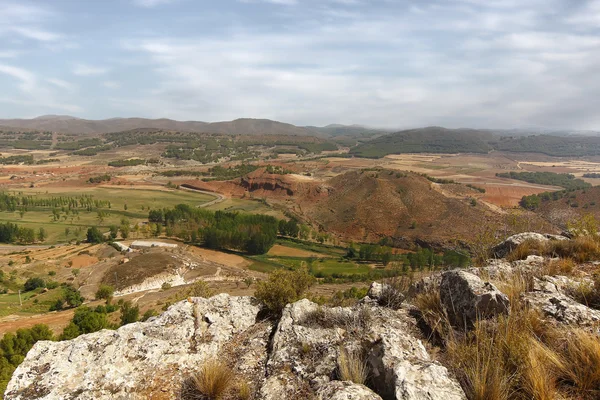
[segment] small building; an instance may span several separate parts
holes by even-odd
[[[131,248],[127,246],[122,243],[118,242],[113,242],[116,247],[122,252],[124,251],[127,252],[131,252],[132,250]]]

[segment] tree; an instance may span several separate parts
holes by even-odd
[[[42,227],[40,227],[38,233],[38,239],[40,242],[44,242],[47,237],[47,234],[44,228]]]
[[[96,293],[96,299],[103,299],[108,300],[113,297],[114,292],[114,288],[112,286],[108,285],[100,285],[100,286]]]
[[[129,301],[122,303],[121,310],[121,326],[138,321],[139,317],[139,306],[132,306],[132,303]]]
[[[103,235],[98,228],[94,226],[95,227],[92,227],[88,228],[87,235],[87,241],[90,243],[101,243],[105,240]]]
[[[130,229],[129,224],[122,224],[119,229],[121,233],[121,237],[124,239],[127,239],[129,235]]]
[[[45,281],[38,277],[34,277],[36,278],[30,278],[25,282],[24,286],[24,290],[26,291],[30,291],[34,290],[38,288],[45,287],[46,285]]]
[[[308,288],[314,284],[315,278],[310,275],[305,268],[294,271],[278,270],[272,273],[267,281],[259,281],[256,286],[255,297],[264,303],[270,312],[278,316],[285,306],[300,299],[304,294]]]
[[[116,225],[111,225],[109,228],[110,232],[110,236],[111,240],[115,240],[117,238],[119,229]]]

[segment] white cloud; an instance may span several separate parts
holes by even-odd
[[[31,27],[11,27],[12,31],[17,33],[24,37],[45,42],[54,41],[61,39],[62,35]]]
[[[106,74],[110,70],[107,68],[98,66],[94,66],[83,64],[76,64],[72,70],[75,75],[82,76],[93,76]]]
[[[35,88],[36,80],[35,76],[30,72],[22,68],[17,67],[3,64],[0,64],[0,73],[8,75],[20,81],[20,89],[27,92],[31,92]]]
[[[74,90],[75,86],[72,84],[66,81],[60,79],[52,78],[47,78],[46,81],[51,84],[59,88],[67,90]]]
[[[0,97],[0,102],[5,103],[21,105],[30,108],[34,108],[38,107],[51,110],[54,109],[63,110],[71,112],[78,112],[82,110],[81,106],[73,105],[63,99],[59,100],[54,92],[40,83],[35,74],[26,69],[4,64],[0,64],[0,74],[4,74],[17,80],[18,82],[17,86],[21,92],[21,97],[14,93],[9,96]],[[55,86],[63,86],[69,83],[56,79],[47,79],[46,81]]]
[[[115,81],[105,81],[101,84],[105,87],[111,89],[117,89],[121,87],[120,83],[119,83]]]

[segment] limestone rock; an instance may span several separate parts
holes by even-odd
[[[440,286],[440,295],[441,301],[448,314],[451,322],[458,327],[470,327],[478,319],[484,319],[501,314],[508,314],[510,309],[510,305],[508,297],[497,289],[493,284],[483,281],[477,276],[465,271],[457,270],[442,273],[442,280]]]
[[[381,319],[379,324],[373,324],[371,335],[373,343],[366,360],[370,370],[371,381],[379,394],[384,398],[408,400],[463,400],[467,398],[457,381],[451,376],[446,368],[431,359],[422,342],[411,334],[410,320],[405,316],[404,311],[376,310]]]
[[[318,400],[381,400],[381,397],[365,386],[345,381],[333,381],[318,391],[317,396]]]
[[[195,298],[177,303],[161,315],[146,322],[126,325],[114,331],[105,330],[62,342],[38,342],[17,369],[8,386],[5,397],[9,400],[42,399],[50,400],[67,399],[174,399],[179,397],[183,383],[191,374],[196,373],[207,359],[215,358],[231,366],[237,380],[248,382],[257,398],[267,400],[306,398],[341,400],[379,400],[386,398],[409,400],[464,400],[465,396],[456,379],[439,363],[431,359],[422,343],[416,336],[416,323],[406,309],[394,310],[371,303],[359,304],[353,307],[325,308],[305,299],[286,306],[276,327],[272,321],[257,319],[262,307],[252,297],[236,297],[223,294],[208,299]],[[361,357],[372,377],[367,386],[339,381],[338,365],[343,350]]]
[[[557,291],[552,291],[552,288],[544,287],[550,290],[525,293],[522,298],[531,306],[540,310],[543,314],[552,318],[559,323],[575,325],[585,327],[589,327],[597,325],[600,320],[600,311],[592,309]]]
[[[81,336],[72,340],[60,342],[40,341],[32,348],[23,363],[17,368],[6,390],[5,399],[29,399],[33,398],[54,399],[76,398],[81,399],[145,399],[150,391],[162,391],[174,395],[179,389],[178,382],[182,381],[184,374],[194,371],[208,358],[216,356],[222,345],[234,335],[253,324],[260,309],[250,297],[234,297],[224,294],[209,299],[199,298],[177,303],[160,316],[149,321],[126,325],[114,331],[105,330]]]
[[[532,232],[524,232],[511,236],[505,240],[494,247],[492,251],[495,257],[500,258],[504,258],[519,245],[524,242],[528,240],[532,240],[540,242],[546,242],[550,240],[567,240],[568,238],[558,235],[543,234]]]

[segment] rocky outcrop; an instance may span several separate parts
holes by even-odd
[[[482,281],[478,276],[467,272],[459,270],[454,270],[443,273],[440,285],[440,295],[441,301],[447,313],[451,323],[455,326],[460,327],[470,327],[478,319],[484,319],[501,314],[508,314],[510,309],[510,303],[508,297],[497,289],[492,283]]]
[[[249,382],[255,399],[276,400],[298,398],[353,400],[401,399],[406,400],[464,400],[465,396],[458,383],[442,365],[432,359],[417,336],[415,321],[404,309],[397,310],[381,307],[372,301],[345,308],[324,308],[305,299],[288,305],[277,322],[261,319],[261,305],[252,297],[235,297],[222,294],[209,299],[191,298],[173,305],[162,315],[143,322],[126,325],[115,331],[105,330],[62,342],[38,341],[15,372],[6,392],[6,399],[171,399],[179,397],[183,384],[190,375],[199,371],[206,360],[217,359],[229,365],[238,380]],[[339,369],[342,354],[354,354],[368,371],[370,378],[362,384],[343,381]]]
[[[81,336],[72,340],[60,342],[43,341],[37,343],[14,373],[5,393],[5,399],[116,399],[147,399],[150,393],[161,393],[175,397],[186,374],[196,371],[203,361],[218,355],[223,346],[234,337],[255,324],[260,307],[251,297],[233,297],[223,294],[209,299],[195,298],[175,304],[164,313],[150,321],[126,325],[115,331],[105,330]]]
[[[546,242],[550,240],[567,240],[568,238],[560,235],[546,234],[546,235],[538,233],[532,232],[524,232],[511,236],[505,240],[494,247],[492,251],[495,257],[499,258],[503,258],[505,257],[522,243],[526,241]]]

